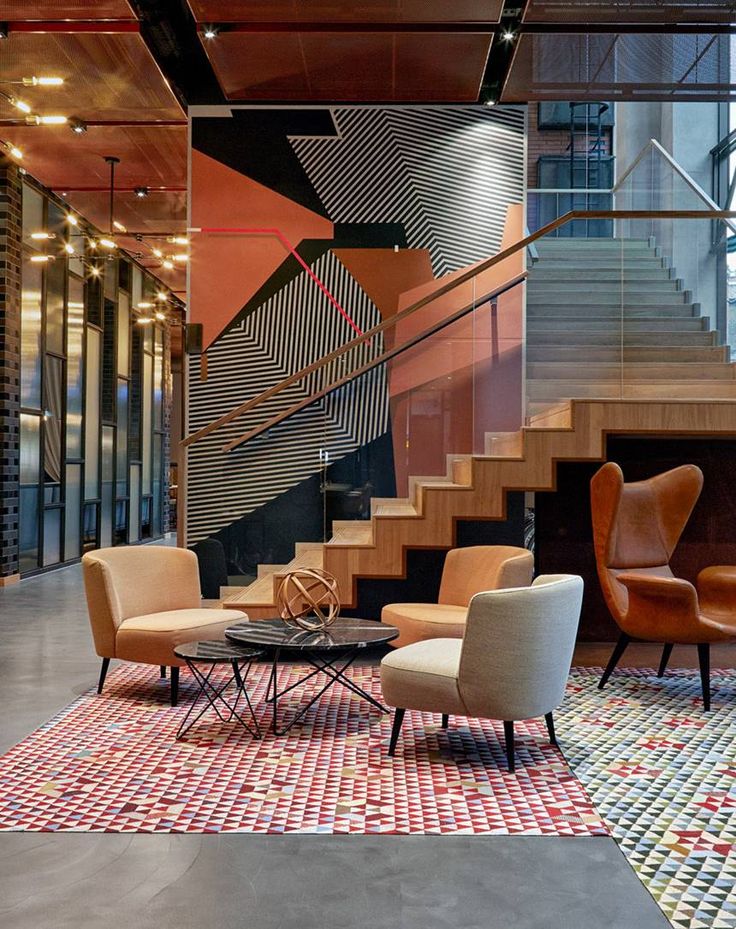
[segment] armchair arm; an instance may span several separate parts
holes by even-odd
[[[697,642],[702,633],[699,617],[698,595],[694,586],[686,580],[645,574],[621,573],[616,579],[628,589],[629,602],[625,620],[625,630],[635,637],[667,642]]]
[[[720,610],[733,610],[736,615],[736,566],[726,566],[718,565],[705,568],[697,576],[696,584],[699,596],[703,604],[703,611],[707,613],[709,608],[714,608]]]

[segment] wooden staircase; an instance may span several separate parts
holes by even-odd
[[[357,578],[405,578],[407,548],[449,548],[454,544],[457,519],[504,519],[507,491],[555,489],[556,461],[604,460],[607,434],[632,434],[657,436],[736,435],[736,400],[720,399],[697,400],[586,399],[570,401],[536,416],[520,432],[488,434],[484,455],[449,456],[446,477],[412,477],[407,499],[373,499],[370,520],[335,523],[333,537],[326,543],[297,543],[294,559],[287,565],[260,565],[258,578],[246,588],[223,588],[223,606],[242,608],[253,619],[273,617],[276,591],[285,572],[304,566],[322,567],[337,577],[344,606],[356,607]]]

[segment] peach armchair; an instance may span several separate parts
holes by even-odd
[[[591,504],[595,555],[599,580],[609,610],[620,629],[620,636],[598,686],[603,688],[631,640],[636,639],[665,643],[658,674],[664,674],[674,644],[696,644],[698,652],[704,708],[710,710],[710,644],[736,637],[736,566],[712,566],[700,571],[695,585],[673,575],[669,562],[703,487],[703,473],[695,465],[685,465],[639,482],[625,483],[621,467],[610,461],[596,473],[591,482]]]
[[[438,603],[393,603],[383,607],[381,621],[399,629],[401,635],[391,644],[397,647],[432,638],[461,638],[464,634],[469,602],[474,595],[482,591],[530,585],[533,576],[534,560],[532,553],[526,549],[512,546],[472,546],[448,551],[441,580]]]
[[[177,705],[179,669],[184,663],[174,655],[174,646],[202,639],[223,639],[226,627],[248,618],[242,611],[202,609],[197,558],[193,552],[180,548],[146,545],[95,550],[83,556],[82,565],[89,616],[96,652],[103,659],[97,693],[102,691],[111,658],[158,665],[163,677],[167,666],[171,667],[171,705]]]
[[[537,577],[530,587],[497,590],[477,594],[471,600],[463,639],[439,639],[419,641],[385,655],[381,665],[381,681],[384,700],[396,709],[388,753],[394,755],[406,708],[442,714],[442,727],[448,728],[450,714],[503,720],[508,766],[513,772],[515,765],[514,742],[514,721],[545,715],[551,744],[556,744],[553,711],[562,700],[573,654],[582,601],[583,583],[581,577],[569,575],[551,575]]]

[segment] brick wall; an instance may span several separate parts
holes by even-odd
[[[537,167],[539,157],[545,155],[556,155],[569,154],[568,149],[570,138],[569,129],[559,130],[538,129],[538,106],[533,103],[528,106],[527,170],[527,182],[529,188],[539,187]],[[588,138],[580,131],[576,136],[576,151],[585,152],[589,145]],[[610,154],[611,130],[604,128],[604,141],[603,154]]]
[[[22,187],[17,165],[0,155],[0,579],[18,575],[19,508],[20,393],[20,323],[21,299]]]

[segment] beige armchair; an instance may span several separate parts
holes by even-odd
[[[569,575],[538,576],[531,587],[491,591],[478,594],[471,600],[464,639],[437,639],[417,642],[388,654],[381,663],[381,681],[385,702],[396,708],[388,755],[394,754],[406,708],[442,714],[442,726],[447,729],[450,714],[503,720],[509,770],[514,771],[514,721],[545,715],[551,743],[556,745],[553,711],[562,700],[572,658],[582,603],[583,583],[581,577]]]
[[[448,551],[442,575],[438,603],[392,603],[382,609],[381,621],[399,629],[401,635],[391,643],[395,647],[400,647],[419,641],[438,638],[461,638],[464,632],[469,602],[474,595],[482,591],[504,588],[528,586],[532,580],[534,565],[533,554],[526,549],[510,546],[473,546]]]
[[[171,705],[177,705],[179,669],[184,663],[174,655],[173,648],[179,644],[205,639],[224,639],[224,630],[233,624],[247,619],[247,615],[239,610],[202,609],[197,558],[192,551],[174,547],[147,545],[101,549],[85,554],[82,559],[83,574],[90,621],[96,652],[103,659],[97,693],[102,691],[110,660],[114,658],[159,666],[163,677],[167,666],[171,667]]]

